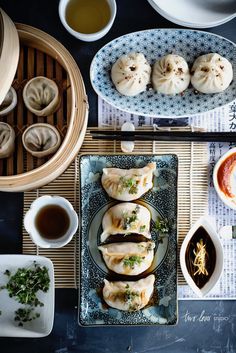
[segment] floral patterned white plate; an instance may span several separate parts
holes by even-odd
[[[131,113],[145,116],[160,117],[172,116],[175,117],[183,117],[205,112],[232,102],[235,98],[236,94],[236,45],[232,42],[224,38],[214,34],[202,31],[182,29],[152,29],[131,33],[120,37],[107,44],[97,52],[91,64],[90,73],[90,77],[93,88],[99,96],[118,109]],[[129,97],[121,95],[115,88],[111,80],[110,73],[113,63],[122,55],[133,51],[141,52],[145,55],[149,63],[153,65],[157,59],[169,53],[179,54],[186,59],[190,67],[198,56],[207,53],[216,52],[225,57],[233,64],[234,78],[230,86],[224,92],[217,94],[197,94],[191,85],[183,94],[174,96],[169,96],[158,93],[153,90],[148,90],[134,97]]]
[[[175,325],[177,321],[177,195],[177,172],[178,162],[176,155],[85,155],[80,158],[80,217],[81,221],[80,240],[79,309],[79,323],[84,326],[103,325]],[[134,312],[126,312],[111,308],[105,305],[101,296],[104,278],[111,280],[128,280],[121,276],[116,275],[108,271],[98,249],[100,242],[100,236],[102,232],[102,218],[107,209],[118,202],[108,197],[101,184],[102,168],[114,166],[129,169],[143,166],[150,162],[156,162],[157,166],[154,178],[154,187],[136,202],[147,206],[152,216],[151,227],[152,238],[155,243],[155,255],[151,268],[137,277],[132,276],[131,280],[145,278],[151,273],[155,274],[154,294],[149,305],[140,311]],[[167,234],[158,234],[154,229],[154,223],[158,216],[169,220],[170,228]]]

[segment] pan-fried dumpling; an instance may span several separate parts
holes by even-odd
[[[117,90],[123,95],[130,96],[134,96],[146,90],[147,85],[150,81],[151,68],[145,57],[142,53],[131,52],[131,53],[122,56],[116,61],[112,67],[111,73],[111,77],[114,84]]]
[[[38,116],[47,116],[53,114],[59,106],[60,102],[60,97],[58,88],[57,84],[53,81],[47,78],[42,76],[37,77],[33,78],[25,85],[23,92],[23,96],[24,102],[27,108],[33,113]]]
[[[153,163],[148,163],[145,167],[141,168],[126,169],[114,168],[104,168],[102,177],[101,181],[104,188],[108,195],[113,198],[117,200],[124,201],[130,201],[135,200],[139,198],[150,189],[153,187],[153,174],[156,169],[156,162],[151,162]]]
[[[2,122],[0,122],[0,158],[7,158],[11,156],[14,151],[15,133],[13,129],[9,124]]]
[[[152,78],[153,85],[154,89],[161,93],[169,95],[175,95],[180,93],[184,91],[189,86],[190,80],[190,75],[188,65],[184,58],[178,55],[169,54],[163,57],[154,64]]]
[[[154,288],[155,276],[150,274],[148,277],[133,282],[129,281],[123,281],[111,282],[105,279],[104,280],[103,297],[106,303],[110,306],[117,309],[125,311],[137,311],[141,309],[147,305],[153,293]]]
[[[137,275],[143,272],[148,269],[151,265],[154,257],[154,253],[155,243],[151,241],[146,242],[142,242],[138,243],[129,242],[113,243],[97,247],[102,253],[105,262],[108,268],[113,271],[119,274],[128,275]]]
[[[224,91],[230,84],[233,78],[233,71],[231,63],[225,58],[216,53],[208,53],[210,54],[203,55],[197,58],[194,63],[191,71],[192,75],[191,82],[194,88],[200,92],[208,94],[213,93],[218,93]]]
[[[26,150],[34,156],[38,158],[41,158],[51,154],[55,153],[58,148],[59,148],[61,140],[60,135],[57,129],[53,126],[49,124],[41,123],[37,123],[39,124],[34,124],[28,127],[23,134],[22,139],[23,144]]]
[[[101,235],[101,242],[104,242],[110,235],[123,234],[129,234],[133,233],[140,234],[147,238],[151,238],[150,231],[149,233],[151,217],[149,210],[145,207],[141,205],[134,203],[124,202],[126,203],[120,203],[108,209],[108,211],[104,214],[102,222],[103,232]]]

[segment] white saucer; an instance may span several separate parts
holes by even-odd
[[[179,6],[173,6],[177,3],[172,0],[148,0],[151,6],[161,15],[170,21],[179,25],[187,27],[202,28],[208,28],[218,26],[227,22],[233,19],[236,15],[236,2],[233,0],[178,0],[178,5]]]

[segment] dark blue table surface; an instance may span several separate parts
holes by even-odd
[[[214,353],[236,353],[236,301],[179,301],[179,324],[174,327],[144,327],[82,328],[77,325],[77,307],[78,295],[77,290],[61,289],[56,291],[56,306],[54,326],[52,333],[47,338],[37,339],[0,338],[0,353],[67,353],[71,352],[102,353],[119,353],[123,352],[152,353],[166,352],[171,353],[183,352]],[[78,41],[67,32],[61,24],[58,15],[58,1],[52,0],[23,0],[19,1],[7,0],[0,0],[0,5],[14,21],[28,24],[42,29],[61,41],[74,57],[78,64],[83,76],[90,104],[89,125],[94,127],[97,123],[97,96],[93,91],[89,79],[89,67],[92,59],[99,48],[109,41],[120,35],[134,31],[152,28],[174,28],[178,26],[166,20],[154,11],[146,0],[117,0],[118,9],[116,19],[112,28],[108,34],[97,42],[87,43]],[[20,253],[22,241],[21,234],[23,198],[22,193],[0,193],[0,253]],[[236,18],[230,22],[221,26],[206,30],[226,37],[236,43]]]

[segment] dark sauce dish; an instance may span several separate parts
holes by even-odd
[[[183,274],[187,283],[198,297],[204,297],[211,291],[218,281],[221,275],[223,268],[223,249],[219,237],[211,223],[209,217],[201,217],[190,230],[183,241],[180,252],[180,263]]]

